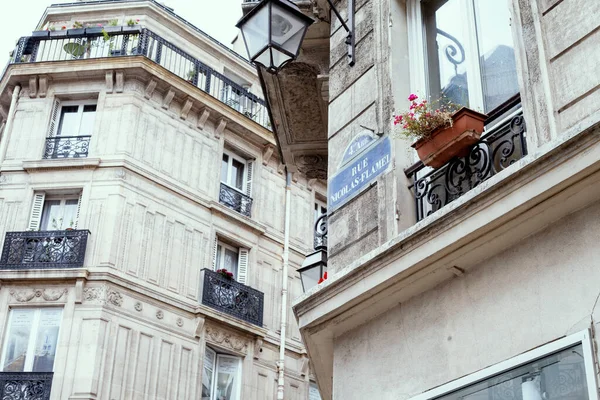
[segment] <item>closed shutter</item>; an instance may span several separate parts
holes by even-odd
[[[52,109],[48,132],[48,137],[52,137],[56,135],[57,133],[58,126],[59,122],[60,112],[59,114],[61,104],[60,100],[55,98],[54,101]]]
[[[252,197],[252,187],[253,173],[253,169],[254,161],[248,161],[246,167],[246,186],[245,191],[247,196]]]
[[[238,272],[237,281],[243,284],[247,284],[248,278],[248,257],[249,253],[248,249],[240,248],[238,258]]]
[[[77,229],[80,217],[80,213],[82,197],[82,193],[80,193],[78,200],[77,209],[75,218],[75,222],[73,228],[73,229]]]
[[[35,231],[39,230],[42,214],[45,198],[45,193],[41,192],[38,192],[34,194],[33,204],[29,221],[28,230]]]
[[[212,259],[212,268],[215,272],[217,268],[216,264],[217,256],[217,254],[218,239],[217,235],[215,235],[213,248]]]

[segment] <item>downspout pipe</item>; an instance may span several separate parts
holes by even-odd
[[[288,170],[286,165],[285,210],[284,235],[284,249],[282,258],[283,262],[282,269],[281,313],[280,340],[280,349],[279,360],[277,365],[278,375],[277,400],[284,400],[285,382],[285,354],[287,319],[288,305],[288,279],[289,257],[290,218],[291,216],[291,174]]]
[[[10,107],[7,116],[7,120],[2,133],[0,145],[0,165],[4,162],[6,155],[8,143],[10,141],[10,137],[14,120],[14,115],[16,111],[16,106],[19,96],[21,89],[21,85],[16,85],[13,91],[12,96]]]

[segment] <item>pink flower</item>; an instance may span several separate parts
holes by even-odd
[[[62,26],[61,29],[61,30],[65,30],[66,28],[66,26]]]
[[[99,23],[97,25],[98,27],[102,27],[103,25]]]
[[[413,102],[410,106],[409,109],[412,110],[416,108],[417,106],[417,104]]]
[[[139,22],[140,20],[141,19],[136,19],[136,22]]]
[[[404,129],[407,129],[408,128],[408,124],[405,123],[403,126]]]
[[[418,97],[416,94],[410,94],[410,96],[408,98],[409,101],[413,101],[419,98]]]
[[[402,115],[397,115],[399,116],[394,116],[394,125],[396,125],[402,122],[403,118]]]

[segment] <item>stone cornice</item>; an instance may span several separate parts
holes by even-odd
[[[45,170],[57,170],[80,169],[96,169],[100,164],[100,158],[70,158],[68,159],[51,159],[31,161],[23,161],[22,167],[26,172]]]

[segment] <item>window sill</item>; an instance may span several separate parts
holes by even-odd
[[[22,168],[28,172],[40,170],[61,169],[96,169],[100,163],[100,158],[69,158],[65,159],[52,159],[32,161],[22,161]]]

